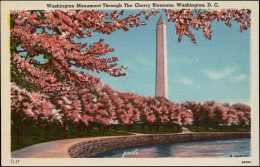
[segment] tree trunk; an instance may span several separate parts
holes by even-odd
[[[104,126],[103,129],[103,137],[105,134],[106,130],[106,126]]]
[[[129,132],[130,132],[132,128],[132,125],[126,125],[128,133]]]
[[[215,129],[218,130],[219,130],[218,124],[219,124],[217,120],[215,124]]]
[[[178,125],[177,126],[177,132],[180,132],[180,129]]]
[[[28,120],[26,123],[26,120],[24,124],[23,125],[22,121],[19,128],[14,125],[13,126],[17,134],[18,138],[18,144],[19,146],[22,142],[22,139],[24,132],[28,127],[29,123]],[[24,128],[22,128],[23,126],[24,125]]]
[[[22,142],[22,139],[24,132],[23,130],[19,130],[18,134],[17,132],[18,138],[18,144],[19,146]]]
[[[91,124],[90,127],[91,125],[90,130],[90,136],[92,136],[93,132],[93,126]]]
[[[86,126],[87,125],[83,125],[82,132],[82,136],[85,136]]]
[[[91,135],[90,134],[90,125],[88,125],[87,128],[87,136]]]
[[[198,132],[198,124],[196,122],[196,132]]]
[[[157,123],[156,128],[156,132],[160,131],[159,130],[159,125]]]
[[[167,125],[169,131],[170,129],[171,131],[171,126],[169,125]]]
[[[148,126],[149,131],[151,131],[151,125],[149,123]]]
[[[167,132],[167,126],[166,125],[162,125],[164,126],[164,132]]]
[[[114,125],[114,129],[116,133],[118,130],[117,125]]]
[[[208,119],[205,119],[205,130],[208,130]]]
[[[81,124],[79,122],[77,125],[77,133],[79,138],[81,135],[80,136],[81,132]]]
[[[67,138],[67,128],[66,130],[67,126],[67,123],[65,121],[63,124],[63,132],[64,138]]]
[[[51,126],[52,125],[48,124],[46,126],[45,139],[49,138],[48,137]]]
[[[57,124],[57,128],[56,131],[55,136],[59,136],[60,134],[60,124]]]
[[[22,140],[23,132],[20,132],[18,136],[18,144],[19,146],[22,142]]]
[[[143,135],[145,132],[145,125],[141,125]]]
[[[196,128],[196,132],[198,132],[198,128],[199,124],[198,126],[199,122],[198,119],[196,119],[195,124]]]

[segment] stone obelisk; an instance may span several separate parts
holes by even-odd
[[[161,16],[158,21],[157,25],[156,36],[156,97],[163,97],[168,98],[168,78],[167,59],[167,50],[166,31],[166,25],[164,20],[162,16]]]

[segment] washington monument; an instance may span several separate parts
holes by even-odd
[[[167,56],[167,50],[166,31],[166,25],[164,21],[162,16],[161,16],[158,21],[157,25],[156,34],[156,97],[163,97],[168,98],[168,83]]]

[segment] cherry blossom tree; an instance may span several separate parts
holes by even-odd
[[[184,107],[183,108],[180,104],[178,115],[179,115],[180,123],[180,125],[184,126],[187,125],[191,124],[193,120],[193,114],[191,110],[187,109]]]
[[[189,113],[189,111],[185,109],[182,105],[176,104],[170,101],[165,98],[158,98],[160,106],[159,106],[161,110],[161,117],[160,115],[161,124],[165,127],[165,131],[167,131],[166,126],[167,125],[169,130],[173,128],[173,125],[177,126],[178,132],[179,130],[179,126],[183,126],[187,124],[191,123],[189,119],[190,118]]]
[[[95,112],[96,110],[95,99],[96,97],[90,92],[88,92],[81,96],[82,101],[84,108],[82,114],[81,120],[87,127],[87,135],[92,135],[92,127],[94,123]],[[78,135],[80,135],[81,127],[81,125],[79,125],[78,130]],[[83,133],[84,136],[84,131]],[[84,130],[84,128],[82,129]]]
[[[209,121],[212,121],[214,117],[214,107],[218,104],[214,101],[205,101],[202,106],[203,117],[205,129],[208,130],[209,126],[208,127]]]
[[[229,104],[222,103],[218,103],[214,108],[214,120],[213,120],[215,123],[215,128],[218,129],[219,129],[219,125],[224,122],[222,121],[225,120],[226,115],[225,117],[227,110],[228,112],[228,108]]]
[[[149,129],[150,130],[151,130],[151,126],[154,126],[157,120],[154,110],[153,105],[155,104],[154,97],[148,96],[142,96],[141,98],[141,102],[139,102],[140,111],[140,122],[143,134],[144,132],[145,134],[145,126],[148,125]]]
[[[184,104],[176,104],[171,102],[169,109],[169,113],[170,113],[169,117],[172,128],[175,126],[177,127],[177,131],[180,131],[179,127],[182,126],[189,125],[187,124],[192,124],[192,118],[193,118],[191,110],[187,109]]]
[[[236,110],[237,112],[238,110],[238,115],[239,119],[243,126],[249,125],[251,116],[251,107],[245,104],[239,103],[235,103],[237,104],[234,104],[230,107]]]
[[[160,120],[161,124],[166,125],[169,119],[168,118],[169,112],[168,107],[169,109],[169,105],[167,99],[163,97],[156,97],[156,100],[158,100],[157,107],[160,111]]]
[[[198,132],[199,122],[199,120],[202,120],[202,107],[201,103],[196,104],[195,102],[191,102],[187,101],[188,102],[184,103],[185,108],[189,110],[193,113],[193,119],[196,127],[196,131]]]
[[[20,87],[12,83],[11,88],[11,123],[17,134],[18,138],[18,144],[21,144],[24,132],[32,122],[32,120],[36,121],[40,121],[46,125],[47,126],[46,131],[45,137],[47,138],[48,136],[50,122],[57,121],[61,122],[61,115],[58,109],[57,111],[55,107],[50,101],[49,102],[43,94],[35,93],[31,93],[24,89],[18,88]]]
[[[103,136],[107,130],[108,130],[109,126],[115,118],[114,105],[113,105],[108,93],[103,90],[100,90],[102,91],[98,94],[96,106],[97,106],[96,109],[95,121],[103,126]]]
[[[184,35],[191,39],[192,43],[196,44],[196,40],[194,35],[191,30],[192,29],[198,30],[202,29],[203,33],[203,34],[207,39],[211,40],[212,36],[211,35],[213,31],[211,29],[211,24],[214,20],[221,21],[225,22],[225,23],[228,27],[232,27],[231,20],[237,21],[236,22],[240,23],[240,31],[243,32],[243,31],[248,29],[251,25],[251,21],[250,16],[251,10],[247,9],[243,9],[239,10],[236,9],[232,10],[231,9],[225,10],[224,9],[219,11],[213,10],[205,10],[203,11],[199,10],[179,9],[181,10],[166,9],[164,11],[168,17],[168,22],[172,22],[175,23],[175,27],[176,29],[175,33],[178,34],[178,42],[181,42],[181,40],[183,36]]]
[[[236,113],[237,113],[236,110],[235,110],[231,108],[229,103],[220,103],[217,105],[219,105],[221,110],[220,114],[221,114],[220,118],[222,118],[218,121],[222,126],[221,125],[220,130],[224,130],[223,129],[225,126],[222,125],[229,125],[227,126],[233,125],[239,123],[236,121],[238,121]]]
[[[179,114],[182,107],[180,104],[176,104],[172,103],[169,107],[169,121],[174,131],[174,125],[177,126],[177,130],[179,126],[177,125],[181,125],[181,120],[179,116],[180,116]]]
[[[126,125],[128,131],[131,131],[132,127],[133,129],[133,124],[139,121],[139,115],[140,113],[138,109],[138,102],[135,98],[139,97],[131,93],[127,92],[120,92],[118,97],[122,99],[124,103],[123,103],[124,105],[122,109],[123,113],[122,111],[121,114],[124,114],[120,116],[124,119],[121,120],[124,120],[124,124]]]
[[[140,112],[141,110],[140,117],[140,122],[141,128],[143,133],[145,133],[145,125],[149,123],[153,123],[155,120],[156,119],[154,115],[149,108],[147,100],[147,98],[151,98],[150,97],[142,96],[141,99],[142,99],[142,103],[140,107]]]
[[[115,118],[112,122],[112,123],[114,126],[115,131],[119,130],[117,129],[120,123],[121,125],[124,121],[124,119],[122,119],[123,109],[124,104],[123,100],[119,97],[119,93],[116,91],[112,90],[110,94],[110,98],[112,102],[115,107],[114,110]]]
[[[83,87],[100,82],[99,78],[97,78],[89,74],[75,69],[76,68],[108,73],[110,75],[116,77],[125,76],[122,72],[126,67],[122,66],[117,68],[117,57],[107,58],[103,57],[115,49],[109,48],[109,44],[104,44],[104,39],[100,39],[99,41],[92,44],[84,43],[75,43],[74,38],[87,38],[92,36],[94,32],[106,34],[110,34],[115,31],[122,29],[126,31],[130,28],[145,25],[144,21],[139,21],[141,15],[145,15],[147,19],[153,15],[153,12],[149,14],[143,12],[125,17],[123,11],[119,13],[115,11],[111,14],[100,11],[79,11],[73,10],[69,11],[14,11],[10,12],[11,38],[11,82],[13,82],[29,91],[34,91],[41,94],[45,94],[53,105],[63,112],[64,124],[63,123],[64,137],[66,137],[66,132],[67,120],[76,123],[82,122],[87,123],[89,118],[85,115],[80,117],[81,108],[82,104],[77,94]],[[40,61],[38,57],[43,57],[44,61]]]
[[[156,132],[160,131],[159,130],[160,125],[162,120],[161,118],[162,114],[160,104],[158,100],[158,98],[152,98],[150,99],[149,100],[149,104],[148,102],[149,109],[153,114],[151,116],[153,116],[154,114],[155,119],[155,121],[153,122],[148,122],[148,125],[150,131],[151,129],[151,125],[155,125],[156,129]],[[150,117],[152,118],[154,117]]]
[[[224,117],[222,119],[222,124],[225,125],[234,131],[236,131],[236,127],[240,124],[239,116],[237,115],[239,115],[238,111],[233,108],[230,106],[224,106],[223,111]]]
[[[81,104],[80,122],[77,124],[78,128],[78,134],[80,137],[81,130],[82,128],[82,135],[86,134],[85,133],[86,127],[87,129],[87,135],[92,135],[93,129],[94,123],[95,125],[98,121],[95,118],[98,113],[97,111],[99,107],[98,103],[101,104],[103,104],[104,100],[103,102],[100,98],[98,102],[98,99],[100,95],[101,97],[103,87],[101,82],[99,82],[95,84],[81,89],[78,93],[78,95],[82,105]]]
[[[81,105],[80,100],[79,102],[78,96],[74,95],[66,96],[68,95],[62,95],[64,96],[56,97],[56,103],[54,103],[58,105],[58,108],[60,108],[63,114],[62,119],[63,117],[63,132],[64,138],[67,138],[67,126],[68,122],[78,123],[80,119]]]
[[[144,21],[138,21],[141,15],[147,16],[147,20],[154,12],[150,13],[149,15],[144,11],[120,19],[119,17],[124,15],[123,11],[119,13],[116,11],[110,14],[102,11],[94,11],[72,10],[68,11],[11,11],[11,51],[14,55],[23,52],[26,54],[25,60],[36,67],[49,69],[59,80],[64,80],[72,85],[79,84],[88,84],[97,82],[97,78],[82,72],[79,73],[72,68],[73,67],[100,72],[104,72],[117,77],[127,75],[120,72],[127,68],[123,66],[116,69],[118,58],[114,57],[110,58],[105,58],[103,57],[114,50],[113,48],[109,48],[109,44],[104,44],[104,39],[100,39],[99,41],[92,44],[85,43],[83,44],[74,42],[73,38],[85,38],[93,36],[93,32],[97,32],[105,34],[110,34],[115,31],[121,29],[126,31],[130,28],[145,25]],[[41,63],[37,58],[39,56],[44,56],[45,62]],[[17,75],[13,74],[13,78],[15,79]]]

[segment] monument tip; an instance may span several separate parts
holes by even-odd
[[[161,15],[158,21],[157,25],[161,24],[165,24],[165,22],[162,16],[163,15]]]

